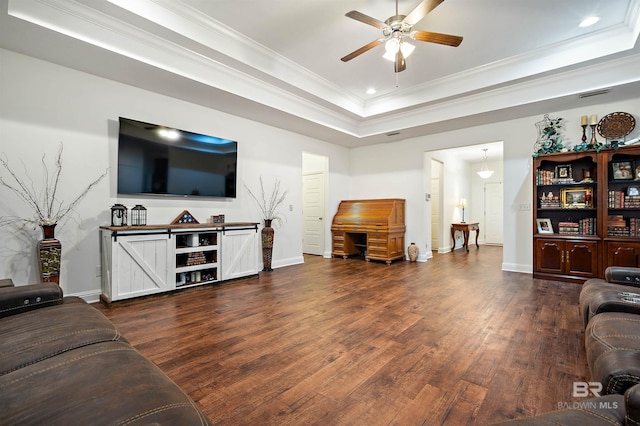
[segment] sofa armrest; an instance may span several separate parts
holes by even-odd
[[[48,306],[60,304],[63,302],[63,291],[56,283],[41,283],[29,285],[13,287],[0,287],[0,318]]]
[[[625,420],[627,425],[636,425],[640,424],[640,385],[635,385],[628,389],[625,393]]]
[[[614,266],[606,268],[605,273],[605,278],[607,282],[626,285],[640,287],[640,268],[630,267],[617,267]]]

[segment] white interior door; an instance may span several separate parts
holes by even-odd
[[[431,250],[439,250],[440,248],[441,210],[441,188],[441,174],[442,164],[435,160],[431,160],[431,189],[430,187],[431,194]]]
[[[303,207],[302,211],[303,221],[303,253],[317,255],[322,255],[324,250],[324,213],[325,209],[324,200],[325,196],[324,194],[325,190],[324,186],[325,176],[323,172],[315,172],[303,175]]]
[[[484,191],[485,197],[484,203],[485,205],[485,228],[484,226],[485,243],[490,244],[503,245],[503,191],[502,182],[496,182],[494,183],[485,183]]]

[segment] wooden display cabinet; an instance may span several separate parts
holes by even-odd
[[[640,147],[630,146],[614,150],[562,153],[544,155],[534,159],[533,205],[534,277],[580,282],[592,277],[604,277],[604,270],[609,266],[640,266]]]

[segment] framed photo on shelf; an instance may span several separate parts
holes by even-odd
[[[572,179],[572,166],[570,165],[557,165],[555,168],[555,177],[558,179]]]
[[[536,218],[537,224],[537,230],[539,234],[553,234],[554,232],[552,225],[551,220],[547,218],[538,218],[537,220]]]
[[[563,208],[585,208],[591,206],[592,194],[592,189],[587,187],[581,187],[577,188],[563,188],[561,191],[561,204]]]
[[[625,160],[626,161],[619,161],[611,162],[612,180],[630,180],[634,179],[634,169],[633,162]]]
[[[630,185],[627,189],[627,196],[640,196],[640,187],[637,185]]]

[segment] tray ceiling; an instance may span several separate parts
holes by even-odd
[[[396,13],[394,0],[135,0],[0,0],[4,12],[0,20],[0,46],[81,70],[350,147],[397,140],[445,130],[635,96],[640,94],[638,68],[640,61],[637,48],[639,0],[526,0],[446,0],[415,25],[416,29],[464,36],[462,44],[456,48],[415,41],[416,49],[407,60],[407,70],[395,75],[392,64],[381,57],[385,49],[381,45],[346,63],[339,61],[342,56],[380,37],[380,30],[343,16],[352,9],[383,21]],[[399,12],[404,15],[417,6],[420,0],[399,0]],[[579,28],[580,21],[593,14],[601,19],[592,27]],[[607,88],[604,95],[583,97],[578,95]]]

